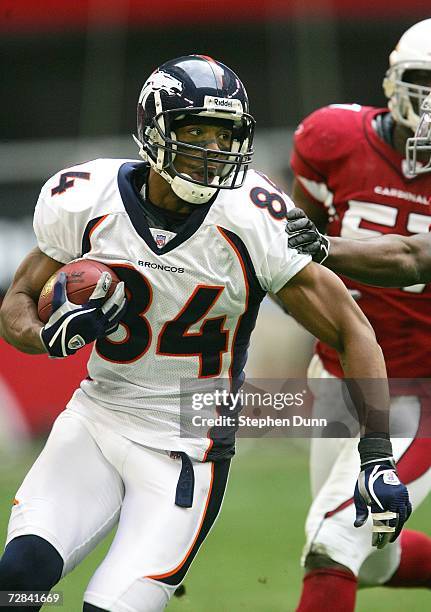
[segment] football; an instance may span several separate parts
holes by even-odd
[[[39,318],[43,323],[47,322],[52,313],[52,308],[53,288],[60,272],[64,272],[67,277],[67,281],[66,288],[69,301],[78,305],[82,305],[88,301],[102,273],[106,271],[110,273],[112,281],[106,297],[111,296],[120,280],[116,274],[106,265],[97,261],[86,259],[80,259],[65,265],[49,278],[41,291],[38,303],[38,314]]]

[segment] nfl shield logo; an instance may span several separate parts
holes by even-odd
[[[165,245],[166,241],[166,235],[158,234],[156,236],[156,244],[158,248],[162,248]]]

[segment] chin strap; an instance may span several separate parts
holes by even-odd
[[[181,199],[191,204],[202,204],[207,203],[216,192],[218,187],[208,187],[195,184],[180,176],[176,176],[172,179],[169,174],[170,184],[173,192]],[[167,173],[163,171],[164,174],[160,173],[164,179]],[[218,180],[218,176],[214,180]]]
[[[139,155],[144,161],[148,162],[155,171],[170,185],[173,192],[181,199],[188,203],[197,205],[207,203],[214,195],[218,188],[219,177],[215,177],[213,183],[217,186],[213,187],[209,187],[193,183],[177,175],[173,177],[165,170],[159,169],[146,152],[142,144],[136,136],[132,136],[139,149]]]

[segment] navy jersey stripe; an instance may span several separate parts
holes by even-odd
[[[219,229],[229,240],[236,248],[237,255],[241,258],[246,273],[250,291],[250,297],[254,301],[261,302],[266,293],[262,288],[258,280],[251,257],[243,241],[238,235],[231,231],[221,227]]]
[[[244,274],[247,294],[245,308],[236,327],[231,349],[231,363],[229,372],[231,383],[230,388],[233,393],[239,390],[245,380],[244,369],[247,360],[250,337],[255,325],[260,305],[266,293],[261,287],[254,269],[253,263],[245,245],[239,236],[227,229],[219,227],[217,228],[231,246],[239,260]],[[235,449],[235,442],[236,426],[213,427],[209,432],[210,443],[205,456],[205,461],[218,461],[233,456]],[[234,416],[230,410],[229,415]]]
[[[227,229],[220,228],[221,231],[234,246],[237,256],[240,258],[248,287],[248,297],[245,311],[241,317],[234,341],[231,369],[231,374],[233,386],[236,387],[236,381],[241,385],[244,378],[243,370],[247,359],[247,353],[251,334],[255,326],[256,321],[260,305],[266,293],[262,288],[259,282],[249,253],[244,243],[239,236]]]
[[[83,235],[82,239],[81,252],[81,257],[87,253],[91,250],[91,234],[94,229],[98,223],[102,221],[108,215],[104,215],[92,219],[88,222]]]

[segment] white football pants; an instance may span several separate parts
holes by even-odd
[[[181,459],[172,459],[168,452],[153,450],[130,441],[114,431],[67,408],[57,419],[45,447],[26,477],[17,493],[9,524],[7,543],[16,537],[31,534],[38,535],[52,544],[64,560],[63,576],[69,573],[117,524],[117,531],[109,551],[91,579],[84,597],[85,601],[111,612],[158,612],[164,609],[173,593],[184,577],[195,555],[218,515],[227,481],[230,462],[206,463],[193,462],[195,481],[193,506],[189,509],[175,505],[176,488],[181,468]]]

